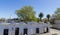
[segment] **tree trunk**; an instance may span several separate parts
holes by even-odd
[[[41,18],[40,16],[40,20],[41,22]]]
[[[49,17],[48,20],[49,22]]]

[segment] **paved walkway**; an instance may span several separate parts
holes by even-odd
[[[56,35],[56,34],[59,35],[60,35],[60,30],[52,29],[51,28],[49,33],[41,34],[39,35],[50,35],[55,34]]]

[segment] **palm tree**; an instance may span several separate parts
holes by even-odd
[[[46,17],[48,18],[48,22],[50,17],[49,13]]]
[[[41,22],[42,19],[41,18],[43,17],[43,13],[41,12],[39,15],[40,19]]]

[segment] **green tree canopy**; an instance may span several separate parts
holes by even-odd
[[[41,18],[43,17],[43,13],[41,12],[39,15],[41,21],[42,19]]]
[[[58,9],[54,12],[56,13],[52,15],[55,17],[56,17],[57,20],[60,20],[60,8],[56,8]]]
[[[35,17],[36,19],[35,14],[36,14],[32,6],[23,6],[25,7],[20,8],[22,9],[16,10],[16,13],[19,18],[23,18],[23,20],[28,21],[35,21],[36,20]]]
[[[48,19],[49,22],[50,14],[47,14],[47,16],[46,16]]]

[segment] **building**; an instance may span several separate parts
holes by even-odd
[[[39,23],[35,22],[31,22],[23,23],[25,22],[22,22],[18,23],[0,23],[0,34],[3,35],[29,35],[36,34],[40,34],[45,32],[45,28],[49,28],[48,29],[50,28],[49,23],[45,23],[41,22]]]
[[[54,16],[50,19],[53,19],[53,28],[58,29],[60,29],[60,20],[58,19]]]
[[[57,29],[60,29],[60,20],[54,20],[54,22],[53,27]]]

